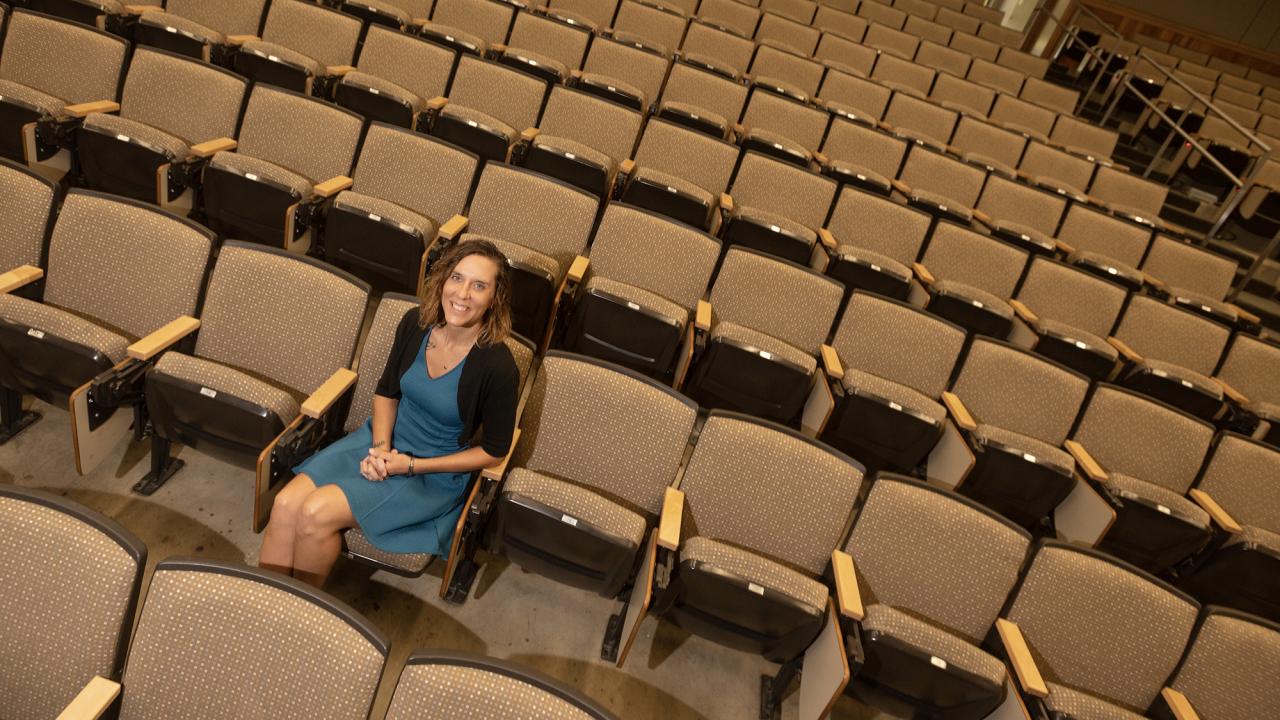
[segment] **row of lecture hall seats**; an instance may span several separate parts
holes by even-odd
[[[445,565],[441,595],[461,603],[488,554],[625,602],[608,624],[601,653],[622,663],[639,624],[652,615],[784,664],[761,695],[772,712],[802,666],[802,716],[822,717],[849,677],[859,699],[901,712],[979,718],[1024,696],[1038,717],[1129,717],[1165,700],[1213,720],[1265,716],[1274,699],[1240,691],[1232,708],[1172,677],[1204,602],[1269,638],[1279,614],[1280,349],[1251,314],[1227,302],[1237,266],[1160,216],[1170,188],[1132,174],[1112,159],[1119,135],[1073,115],[1079,92],[1047,82],[1048,62],[1013,50],[1022,37],[999,31],[999,17],[974,4],[765,2],[762,8],[715,0],[680,9],[627,1],[534,9],[484,0],[342,2],[342,12],[305,1],[169,2],[163,10],[75,0],[32,0],[7,16],[0,69],[0,277],[0,433],[6,440],[37,420],[24,394],[69,408],[74,467],[86,474],[127,437],[151,437],[151,470],[135,489],[149,494],[179,471],[172,442],[228,454],[255,472],[253,527],[261,529],[290,467],[366,419],[397,320],[412,307],[428,266],[450,244],[484,236],[502,248],[515,275],[516,336],[507,341],[523,373],[520,436],[505,464],[475,477]],[[347,556],[403,575],[422,575],[432,557],[383,553],[354,529],[343,538]],[[1014,692],[999,655],[1014,665]]]

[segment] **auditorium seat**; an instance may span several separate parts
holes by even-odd
[[[719,75],[727,76],[734,80],[746,70],[756,49],[756,41],[696,19],[690,22],[681,45],[682,57],[686,62],[695,64]]]
[[[87,115],[77,137],[77,159],[87,187],[153,203],[184,215],[195,206],[196,188],[206,160],[219,151],[234,149],[237,125],[249,85],[243,78],[201,62],[144,47],[135,50],[124,85],[118,113],[93,112]]]
[[[869,76],[880,52],[836,32],[824,32],[814,53],[814,59],[824,63],[828,68],[828,78],[834,71],[851,72],[860,77]]]
[[[592,242],[589,269],[577,298],[571,298],[563,348],[613,362],[680,387],[694,343],[693,330],[698,305],[708,288],[721,246],[714,238],[659,215],[619,203],[607,206]]]
[[[1151,576],[1095,550],[1053,542],[1043,542],[1038,547],[1008,609],[996,624],[1029,710],[1044,718],[1053,713],[1071,717],[1140,718],[1155,701],[1182,655],[1196,620],[1200,606],[1192,599]]]
[[[1169,191],[1168,187],[1121,170],[1101,164],[1089,189],[1091,199],[1102,204],[1116,216],[1129,221],[1157,229],[1164,228],[1164,223],[1159,217]]]
[[[824,35],[835,34],[857,43],[863,40],[868,23],[865,19],[855,14],[839,9],[823,5],[817,8],[814,19],[811,25],[822,30]]]
[[[845,286],[845,300],[855,289],[862,289],[899,300],[906,300],[913,294],[912,267],[919,255],[929,233],[933,218],[925,212],[845,185],[841,190],[827,226],[834,248],[829,248],[831,256],[826,272]]]
[[[858,290],[851,296],[830,346],[823,346],[823,366],[834,397],[834,409],[820,439],[864,461],[869,469],[882,468],[895,472],[913,472],[940,438],[947,412],[939,402],[966,339],[965,330],[913,306]]]
[[[431,100],[445,95],[458,55],[450,49],[387,27],[372,25],[367,29],[355,70],[345,74],[335,88],[335,99],[338,104],[375,122],[385,122],[408,128],[417,128]]]
[[[923,210],[936,217],[967,224],[972,218],[973,208],[977,203],[987,178],[984,170],[939,152],[935,152],[920,145],[915,145],[911,149],[899,175],[899,179],[892,182],[896,193],[905,199],[908,204]]]
[[[745,133],[739,142],[747,153],[759,153],[804,168],[811,168],[814,160],[813,151],[821,146],[830,118],[827,112],[779,94],[765,84],[757,84],[748,101],[741,123]],[[757,83],[770,81],[757,79]]]
[[[333,86],[344,73],[351,71],[363,25],[360,19],[304,0],[278,0],[270,4],[263,26],[262,37],[246,39],[239,47],[234,59],[235,71],[257,83],[265,83],[320,97],[331,97]]]
[[[949,45],[953,33],[953,29],[920,15],[913,14],[909,15],[903,28],[904,32],[922,38],[921,50],[923,50],[925,42],[931,42],[944,47]],[[920,61],[919,54],[916,61]]]
[[[706,342],[696,349],[686,393],[705,407],[732,410],[795,426],[801,424],[806,406],[820,407],[821,397],[809,402],[816,387],[817,356],[833,325],[844,291],[840,284],[801,265],[791,263],[745,248],[731,247],[726,254],[710,294],[710,308],[703,311],[697,322],[710,333]]]
[[[975,208],[974,215],[995,236],[1030,252],[1040,254],[1054,254],[1056,249],[1055,235],[1068,202],[1058,194],[1045,192],[1000,176],[989,177]]]
[[[1211,537],[1210,515],[1186,495],[1204,463],[1215,434],[1214,426],[1149,398],[1111,385],[1099,385],[1091,396],[1072,435],[1073,449],[1084,458],[1080,465],[1105,501],[1105,506],[1094,511],[1109,521],[1102,532],[1089,539],[1091,543],[1119,558],[1154,573],[1164,573],[1204,547]]]
[[[745,105],[749,88],[732,77],[727,77],[706,68],[684,62],[675,62],[672,67],[663,92],[658,117],[703,132],[721,139],[727,139],[741,116]]]
[[[1091,199],[1086,193],[1098,168],[1097,164],[1081,156],[1039,141],[1030,141],[1018,166],[1020,177],[1031,185],[1060,195],[1076,203],[1088,203]]]
[[[0,672],[0,686],[5,687],[5,715],[14,720],[42,720],[58,716],[91,677],[118,681],[124,662],[148,550],[138,537],[109,517],[56,494],[6,484],[0,485],[0,539],[8,550],[0,558],[0,574],[6,579],[2,595],[7,614],[15,622],[21,622],[22,631],[12,633],[0,647],[4,670]]]
[[[889,88],[859,75],[854,67],[844,70],[833,67],[827,71],[818,95],[832,113],[874,127],[880,123],[893,93]],[[871,71],[868,64],[867,72]]]
[[[950,144],[953,152],[958,152],[961,158],[986,170],[990,173],[1012,178],[1017,176],[1016,169],[1022,160],[1029,141],[1022,135],[973,117],[961,117],[957,125]]]
[[[807,264],[823,252],[818,232],[825,224],[838,188],[836,181],[805,169],[753,152],[747,152],[743,157],[729,190],[733,208],[721,233],[726,247],[739,245],[755,249],[796,263]]]
[[[1215,376],[1234,406],[1235,413],[1244,415],[1237,420],[1243,424],[1243,429],[1280,448],[1280,375],[1274,371],[1280,361],[1280,348],[1274,338],[1259,338],[1237,332]]]
[[[673,218],[699,229],[716,233],[723,218],[722,197],[727,188],[738,158],[737,146],[656,117],[648,121],[635,154],[636,169],[630,174],[621,195],[623,201]]]
[[[25,266],[46,268],[49,238],[60,203],[61,190],[56,184],[31,169],[0,158],[0,217],[5,218],[0,224],[0,270],[6,272]],[[31,299],[39,299],[44,283],[43,279],[38,278],[19,288],[6,287],[5,292]]]
[[[550,11],[544,15],[522,10],[517,12],[505,47],[497,50],[498,61],[554,83],[563,82],[569,78],[571,72],[580,68],[584,59],[594,28],[582,21]]]
[[[993,63],[997,60],[1000,49],[1000,45],[987,39],[978,36],[972,32],[957,29],[952,36],[949,47],[973,56],[976,59],[981,59]]]
[[[914,62],[940,71],[939,78],[943,77],[942,73],[950,74],[956,78],[964,78],[968,72],[973,61],[973,57],[968,54],[946,47],[945,42],[940,44],[928,38],[923,39],[915,57]]]
[[[61,18],[87,26],[104,30],[123,37],[128,37],[128,27],[137,15],[161,4],[161,0],[144,0],[138,3],[127,5],[120,0],[23,0],[23,4],[30,10],[51,17]]]
[[[906,23],[907,13],[886,4],[872,1],[860,3],[856,11],[858,15],[866,19],[872,24],[877,24],[885,28],[900,31]]]
[[[813,25],[818,7],[817,3],[810,0],[762,0],[760,8],[766,12],[773,13],[804,25]]]
[[[619,4],[618,0],[554,0],[546,5],[551,10],[572,17],[584,18],[597,28],[601,29],[610,28]]]
[[[671,64],[671,59],[664,50],[645,44],[637,37],[615,32],[609,37],[602,36],[594,38],[587,56],[582,74],[576,81],[576,87],[633,108],[646,114],[652,111],[656,105]]]
[[[22,394],[27,393],[64,408],[74,398],[73,411],[85,414],[73,425],[83,437],[74,437],[77,469],[86,474],[96,459],[87,449],[100,437],[121,438],[133,417],[128,411],[139,398],[138,379],[157,349],[175,342],[193,328],[181,320],[198,312],[202,287],[215,242],[209,231],[148,205],[76,189],[66,196],[50,238],[45,269],[24,265],[8,270],[0,299],[0,381],[2,385],[5,440],[40,418],[35,411],[22,411]],[[91,409],[82,407],[89,382],[114,368],[127,369],[112,392],[102,392]],[[47,189],[29,180],[27,222],[39,223],[48,218],[49,209],[40,202]],[[38,279],[45,274],[43,295],[39,301],[11,292]]]
[[[1145,282],[1144,274],[1137,269],[1152,240],[1151,228],[1125,221],[1086,205],[1073,204],[1069,207],[1056,238],[1060,250],[1068,253],[1067,260],[1080,268],[1121,284],[1131,291],[1141,290]]]
[[[1006,339],[1013,329],[1014,312],[1009,302],[1028,262],[1028,252],[1006,242],[945,220],[935,226],[922,258],[914,267],[917,278],[929,293],[927,308],[930,312],[959,325],[974,333]]]
[[[267,0],[223,0],[217,3],[204,0],[166,0],[164,9],[142,13],[134,27],[134,38],[139,45],[149,45],[223,65],[230,65],[235,47],[249,37],[258,35],[266,10]]]
[[[935,17],[936,21],[959,32],[976,36],[981,24],[981,20],[962,13],[953,8],[944,7],[940,6]]]
[[[11,15],[0,62],[0,157],[34,166],[41,165],[52,179],[60,179],[68,170],[70,158],[63,148],[74,128],[75,120],[95,111],[114,111],[128,47],[122,39],[71,21],[58,19],[18,9]]]
[[[428,39],[454,48],[464,53],[485,55],[489,48],[498,46],[506,41],[516,13],[516,5],[494,0],[436,0],[429,23],[423,24],[420,30],[421,34]]]
[[[1206,607],[1187,651],[1168,686],[1183,696],[1199,718],[1206,720],[1229,720],[1233,718],[1263,717],[1280,703],[1276,684],[1269,681],[1280,671],[1280,625],[1255,616],[1222,608]]]
[[[225,241],[210,276],[193,348],[165,352],[146,374],[146,404],[153,427],[151,442],[151,471],[134,487],[139,493],[151,495],[183,466],[183,460],[169,457],[172,442],[191,447],[209,446],[250,467],[279,434],[307,417],[331,413],[341,391],[356,380],[351,366],[369,295],[369,286],[335,267],[279,250],[237,241]],[[263,498],[255,492],[255,511]]]
[[[917,64],[907,59],[903,59],[891,53],[887,54],[881,53],[869,78],[894,90],[896,94],[909,94],[919,98],[927,97],[936,77],[936,70]]]
[[[248,240],[301,253],[310,248],[319,210],[334,194],[350,187],[350,175],[365,121],[360,116],[306,95],[266,85],[255,85],[246,106],[237,146],[232,150],[219,150],[208,163],[203,176],[203,207],[209,227],[224,237]]]
[[[1050,59],[1017,50],[1015,46],[1011,48],[1007,42],[1001,49],[997,60],[998,64],[1017,71],[1026,76],[1028,80],[1033,79],[1043,79],[1050,65]]]
[[[1043,106],[1059,114],[1069,115],[1074,113],[1076,106],[1079,102],[1080,92],[1036,77],[1028,77],[1025,82],[1019,95],[1020,99]]]
[[[630,160],[644,120],[644,113],[580,90],[558,85],[553,86],[535,134],[519,145],[520,164],[573,185],[603,198],[612,197],[620,173],[627,174],[632,164]]]
[[[908,142],[853,120],[838,111],[832,121],[821,150],[822,171],[844,185],[851,185],[860,189],[882,195],[888,195],[892,188],[891,181],[896,178],[908,148]]]
[[[671,54],[679,47],[689,20],[679,12],[666,7],[639,0],[622,0],[611,28],[618,34],[625,34],[643,38],[646,44],[667,54]]]
[[[975,57],[966,76],[967,79],[1013,97],[1018,97],[1028,76],[1025,72],[986,60],[980,57]]]
[[[376,287],[411,293],[419,292],[427,271],[432,244],[453,242],[461,231],[464,211],[479,167],[478,157],[442,141],[390,125],[374,124],[368,129],[354,173],[352,189],[337,194],[327,214],[323,248],[327,260],[369,279]]]
[[[1155,289],[1179,307],[1196,312],[1222,323],[1243,328],[1256,327],[1259,321],[1257,317],[1224,300],[1230,292],[1236,276],[1237,262],[1233,259],[1158,232],[1140,269],[1155,283]]]
[[[766,12],[762,16],[754,36],[759,45],[774,44],[785,48],[804,57],[812,56],[820,40],[821,30],[771,13]]]
[[[1106,339],[1114,328],[1127,297],[1127,290],[1122,286],[1047,257],[1035,257],[1032,262],[1012,304],[1019,317],[1035,332],[1033,349],[1036,353],[1069,367],[1095,380],[1108,380],[1116,366],[1118,352]]]
[[[426,20],[432,8],[433,0],[335,0],[323,0],[335,6],[345,13],[356,16],[368,24],[370,28],[377,26],[387,27],[396,30],[411,30],[420,21]]]
[[[991,122],[1035,140],[1046,142],[1058,116],[1054,111],[1001,92],[997,97],[989,118]]]
[[[800,90],[800,94],[793,92],[786,93],[796,100],[807,102],[817,93],[825,72],[825,66],[806,57],[798,55],[788,49],[777,47],[771,41],[761,42],[749,69],[756,85],[784,83]]]
[[[882,51],[881,62],[887,54],[905,62],[911,62],[917,51],[920,43],[920,39],[898,29],[876,22],[870,22],[863,43],[878,50]]]
[[[1119,376],[1120,383],[1206,420],[1216,419],[1223,411],[1224,394],[1221,385],[1211,379],[1231,334],[1230,328],[1196,313],[1176,307],[1150,296],[1134,295],[1125,310],[1111,340],[1120,352],[1123,365]]]
[[[447,98],[436,98],[428,103],[427,129],[430,134],[469,150],[487,161],[507,162],[523,131],[536,126],[549,85],[545,80],[494,62],[463,54],[459,58]]]
[[[996,92],[990,89],[947,73],[939,73],[929,96],[930,100],[945,108],[963,115],[969,115],[985,120],[988,115],[995,100]]]
[[[710,25],[724,29],[743,37],[750,38],[754,36],[761,17],[761,8],[735,0],[704,0],[698,6],[698,16],[699,20]]]

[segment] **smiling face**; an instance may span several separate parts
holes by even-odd
[[[481,255],[471,254],[462,258],[453,268],[444,280],[440,299],[444,322],[456,327],[472,327],[484,321],[486,313],[494,302],[499,269],[494,261]]]

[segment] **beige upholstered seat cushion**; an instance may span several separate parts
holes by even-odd
[[[748,130],[744,140],[752,140],[785,151],[802,155],[807,159],[811,157],[809,150],[781,133],[757,127]]]
[[[1141,499],[1153,502],[1169,510],[1171,514],[1202,528],[1208,528],[1210,521],[1209,515],[1197,504],[1185,497],[1167,488],[1122,473],[1112,472],[1108,477],[1104,484],[1109,491],[1122,497]]]
[[[805,605],[812,614],[817,615],[823,611],[829,594],[826,586],[803,573],[749,551],[705,537],[694,537],[683,541],[680,550],[680,562],[692,561],[732,573],[750,582],[780,593]]]
[[[587,291],[597,290],[634,304],[647,311],[655,313],[678,327],[683,328],[689,317],[689,310],[659,295],[631,285],[600,276],[593,276],[585,285]]]
[[[325,74],[326,68],[322,63],[302,53],[290,49],[282,45],[255,39],[247,41],[242,45],[242,50],[273,60],[278,59],[304,69],[308,74],[317,76]]]
[[[1067,452],[1035,438],[991,425],[979,424],[975,431],[975,435],[994,441],[1009,448],[1033,455],[1039,461],[1047,462],[1053,466],[1069,473],[1074,469],[1074,460]]]
[[[712,327],[711,336],[712,341],[721,338],[763,351],[802,368],[807,373],[812,373],[816,367],[815,358],[781,340],[739,324],[730,322],[721,322]]]
[[[1190,383],[1192,387],[1220,400],[1222,399],[1223,393],[1221,386],[1217,382],[1206,376],[1176,364],[1153,359],[1145,359],[1137,368],[1149,368],[1157,375],[1163,374],[1183,383]]]
[[[453,26],[432,22],[422,24],[422,30],[456,40],[476,48],[483,56],[488,45],[482,37]]]
[[[421,573],[431,561],[433,556],[426,553],[393,553],[382,550],[373,545],[359,528],[350,528],[343,533],[343,539],[349,552],[353,555],[390,566],[411,574]]]
[[[425,106],[425,100],[404,87],[371,74],[357,70],[350,72],[343,76],[340,84],[361,88],[378,90],[378,94],[407,102],[412,112],[421,112]]]
[[[183,161],[189,155],[189,146],[184,140],[154,127],[134,120],[127,119],[115,114],[92,113],[84,119],[84,127],[111,136],[123,136],[146,144],[161,151],[172,161]]]
[[[886,604],[876,603],[866,607],[862,625],[864,632],[878,632],[906,643],[952,666],[962,669],[997,686],[1002,686],[1006,675],[1004,665],[998,660],[961,637]]]
[[[524,468],[517,468],[512,470],[503,486],[503,492],[516,494],[542,504],[626,542],[637,548],[642,544],[647,525],[644,517],[584,487]]]
[[[387,0],[359,0],[364,4],[382,13],[395,18],[402,24],[409,24],[413,19],[411,13],[406,10],[395,3]]]
[[[1050,693],[1045,702],[1050,710],[1063,713],[1074,720],[1142,720],[1143,716],[1090,694],[1051,682],[1047,684]]]
[[[454,103],[449,103],[441,110],[441,115],[453,118],[469,124],[474,123],[500,133],[505,137],[508,144],[513,143],[518,134],[517,130],[496,117],[475,109]]]
[[[809,246],[814,245],[818,239],[815,231],[788,218],[778,214],[766,211],[757,207],[743,205],[738,208],[735,214],[735,219],[741,219],[765,227],[775,226],[799,238]]]
[[[846,390],[854,393],[875,395],[900,405],[905,409],[939,422],[945,419],[946,411],[938,402],[907,386],[849,367],[842,378],[842,383]]]
[[[284,186],[299,194],[301,199],[310,198],[314,191],[313,183],[303,176],[273,163],[240,153],[223,151],[217,153],[211,161],[210,166],[246,176],[253,175]]]
[[[1241,532],[1230,537],[1227,544],[1232,545],[1242,543],[1254,544],[1268,549],[1274,552],[1280,552],[1280,533],[1274,532],[1254,526],[1244,526]]]
[[[1113,361],[1118,357],[1118,351],[1103,338],[1070,325],[1050,319],[1041,318],[1037,324],[1041,332],[1054,334],[1067,339],[1085,343],[1091,351],[1098,352]]]
[[[905,281],[910,279],[912,275],[911,271],[904,265],[898,261],[886,255],[852,245],[845,244],[838,246],[836,253],[841,260],[861,261],[874,266],[890,273]]]
[[[226,394],[273,411],[286,425],[298,416],[299,402],[290,392],[223,364],[170,350],[162,355],[153,371],[165,376],[195,384],[219,394]]]
[[[542,133],[535,138],[533,143],[534,147],[558,151],[574,158],[580,159],[602,168],[611,173],[616,168],[616,162],[606,154],[582,143],[560,136],[553,136]]]
[[[539,67],[549,68],[563,79],[568,76],[568,70],[565,64],[555,59],[537,52],[522,48],[510,47],[503,51],[503,57],[522,58],[531,62],[530,64]]]
[[[1007,302],[986,291],[968,284],[951,280],[941,279],[933,284],[934,289],[945,294],[957,296],[966,300],[979,302],[983,308],[991,311],[1004,318],[1012,318],[1014,313],[1013,309]]]
[[[460,240],[465,241],[482,238],[488,240],[497,246],[509,262],[515,262],[533,267],[545,273],[555,280],[560,278],[561,272],[559,264],[551,257],[521,245],[496,238],[470,233],[465,233]]]
[[[434,237],[437,229],[436,223],[431,219],[407,209],[397,204],[352,191],[344,191],[335,198],[334,204],[336,208],[350,209],[374,216],[381,221],[399,225],[402,229],[416,231],[427,241]]]
[[[1229,318],[1234,322],[1238,317],[1238,312],[1236,308],[1220,299],[1216,299],[1201,293],[1177,287],[1170,287],[1167,292],[1176,299],[1190,301],[1188,304],[1201,306],[1209,311]]]
[[[0,99],[11,99],[33,107],[49,115],[56,115],[60,113],[66,104],[61,99],[15,82],[0,79]]]
[[[913,195],[937,206],[941,211],[955,214],[961,216],[967,220],[972,218],[972,209],[959,203],[947,196],[919,188],[913,188]]]
[[[45,303],[41,303],[7,294],[0,294],[0,317],[9,322],[32,329],[99,351],[115,364],[124,360],[130,339],[78,315]]]
[[[600,86],[608,86],[624,92],[629,95],[639,98],[642,108],[647,108],[649,103],[648,95],[637,86],[614,77],[598,73],[588,72],[581,73],[581,79]]]
[[[701,120],[718,126],[722,128],[728,128],[728,123],[724,117],[716,113],[699,106],[679,101],[668,100],[661,103],[660,108],[673,110],[697,120]]]
[[[1067,257],[1070,262],[1083,261],[1096,266],[1108,268],[1108,274],[1117,277],[1134,284],[1141,284],[1144,276],[1136,268],[1116,260],[1102,253],[1090,251],[1078,251]]]
[[[525,718],[529,720],[591,720],[595,716],[563,698],[512,674],[461,663],[431,662],[409,664],[402,673],[386,716],[386,720],[418,720],[441,717],[486,720],[498,718]]]
[[[224,44],[225,36],[221,33],[197,22],[176,14],[160,11],[152,11],[141,14],[139,21],[141,24],[161,28],[172,28],[183,34],[203,42],[211,44]]]

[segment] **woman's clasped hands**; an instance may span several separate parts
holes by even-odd
[[[386,449],[379,447],[372,447],[360,464],[361,475],[367,480],[376,482],[385,480],[388,476],[404,474],[408,471],[409,456],[394,449]]]

